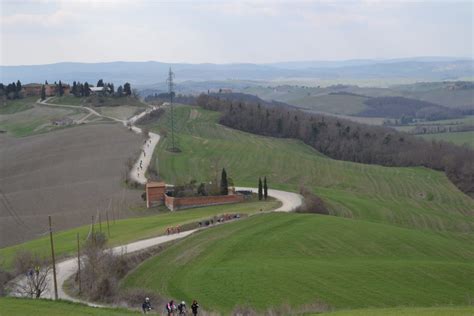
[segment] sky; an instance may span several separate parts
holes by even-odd
[[[424,56],[474,57],[473,38],[474,1],[390,1],[376,0],[330,1],[177,1],[138,0],[0,0],[1,65],[20,65],[45,64],[70,61],[77,62],[148,61],[196,63],[234,63],[238,62],[263,63],[290,61],[368,59],[385,59]]]

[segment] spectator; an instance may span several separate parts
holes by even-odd
[[[194,316],[196,316],[198,314],[198,310],[199,306],[196,300],[193,300],[193,304],[191,306],[192,312]]]

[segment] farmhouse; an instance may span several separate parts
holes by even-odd
[[[243,194],[237,193],[230,189],[228,195],[218,195],[198,196],[174,197],[172,188],[167,189],[165,182],[148,182],[146,185],[146,199],[148,208],[164,204],[168,208],[173,211],[181,209],[223,204],[236,203],[244,201],[247,197]]]
[[[51,121],[52,125],[59,126],[68,126],[73,124],[74,122],[71,118],[65,117],[60,119],[55,119]]]
[[[90,92],[91,94],[100,95],[104,94],[106,92],[110,92],[110,88],[102,86],[98,87],[89,87]]]
[[[22,86],[22,91],[25,96],[41,96],[41,92],[43,84],[35,83],[30,83]],[[46,84],[45,87],[45,92],[46,96],[53,96],[58,94],[58,85],[52,84]],[[67,95],[70,93],[70,86],[67,84],[62,84],[63,88],[64,94]]]

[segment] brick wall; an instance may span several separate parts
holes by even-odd
[[[244,200],[244,196],[240,195],[230,194],[231,195],[219,196],[210,196],[188,197],[176,198],[165,195],[165,205],[171,210],[175,210],[189,208],[204,206],[234,203],[242,202]]]
[[[163,200],[165,195],[165,190],[167,189],[163,186],[164,187],[147,187],[146,190],[147,207],[150,208],[150,207],[163,204]]]

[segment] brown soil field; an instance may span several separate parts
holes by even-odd
[[[130,209],[145,203],[140,199],[141,191],[126,189],[123,183],[123,176],[126,169],[126,161],[137,155],[142,141],[140,136],[129,131],[119,124],[99,124],[95,125],[86,125],[23,138],[15,138],[4,134],[0,136],[0,248],[36,238],[47,231],[48,223],[48,215],[52,215],[55,231],[70,228],[90,223],[92,215],[96,215],[99,209],[106,210],[112,198],[112,205],[122,208],[114,212],[114,216],[126,217],[134,213]]]

